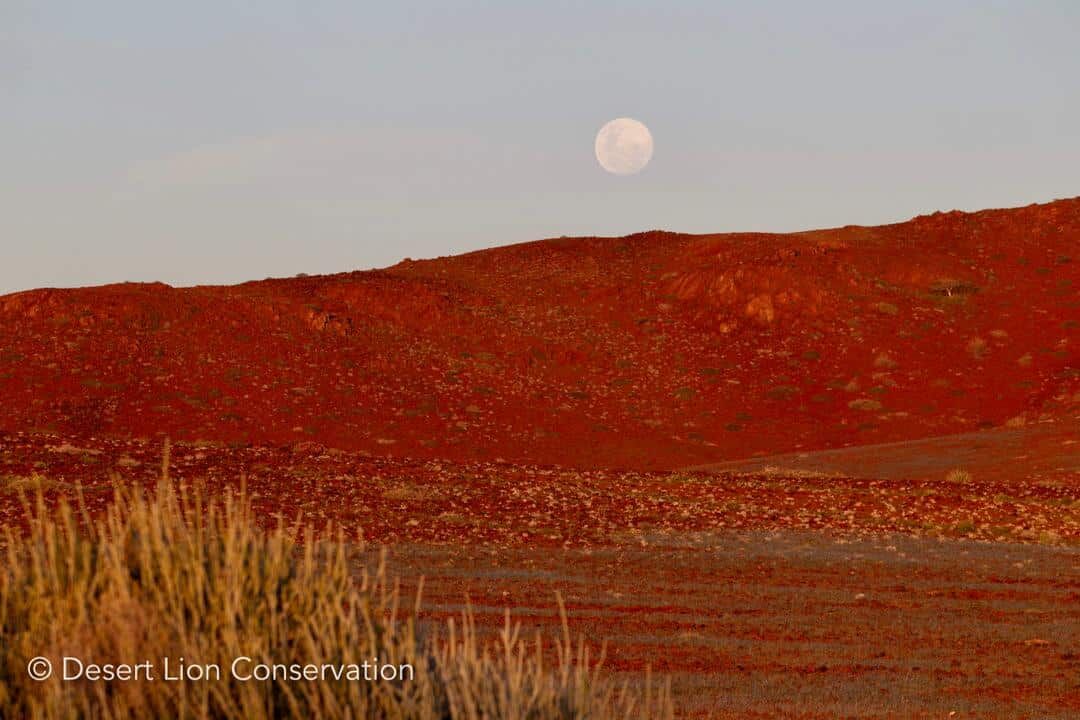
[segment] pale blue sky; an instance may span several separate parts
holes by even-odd
[[[193,284],[364,268],[556,235],[622,234],[656,227],[681,231],[792,230],[852,223],[877,224],[939,209],[1009,206],[1080,194],[1080,8],[1077,2],[642,2],[354,2],[189,0],[185,2],[0,0],[0,291],[133,280]],[[594,135],[604,121],[632,116],[648,124],[657,143],[652,163],[639,175],[619,178],[602,172],[592,154]]]

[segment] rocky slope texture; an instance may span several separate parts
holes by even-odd
[[[181,289],[155,284],[25,292],[0,298],[0,430],[41,430],[65,433],[291,445],[306,441],[379,455],[648,469],[670,468],[763,454],[911,439],[1076,416],[1080,400],[1077,341],[1080,324],[1080,198],[1017,209],[939,213],[888,226],[843,228],[783,235],[737,234],[695,236],[653,232],[624,237],[546,240],[428,261],[407,261],[385,270]]]

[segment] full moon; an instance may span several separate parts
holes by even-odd
[[[653,153],[653,141],[651,133],[643,123],[630,118],[617,118],[605,124],[597,134],[595,142],[595,152],[598,162],[606,171],[618,175],[628,175],[640,172],[649,162]]]

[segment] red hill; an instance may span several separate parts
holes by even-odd
[[[1080,319],[1080,198],[1018,209],[939,213],[888,226],[841,228],[784,235],[738,234],[692,236],[654,231],[625,237],[546,240],[371,271],[255,282],[232,287],[173,288],[158,284],[33,291],[0,297],[0,428],[286,444],[306,441],[380,454],[636,468],[672,468],[754,455],[913,439],[1054,417],[1075,407],[1080,389],[1077,341]]]

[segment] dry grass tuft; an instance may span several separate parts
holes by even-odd
[[[42,491],[71,488],[71,486],[53,481],[41,475],[33,474],[28,476],[0,476],[0,493],[14,495],[21,495],[32,494]]]
[[[885,315],[894,316],[898,314],[899,310],[897,306],[891,303],[885,302],[880,302],[875,305],[875,309],[880,313]]]
[[[881,353],[874,359],[874,366],[880,369],[891,370],[898,367],[898,363],[887,354],[885,353]]]
[[[975,337],[970,340],[966,347],[967,352],[975,359],[978,360],[985,358],[989,352],[989,345],[982,337]]]
[[[39,491],[37,504],[28,503],[29,533],[6,531],[0,590],[0,717],[41,719],[127,717],[224,718],[531,718],[671,718],[670,691],[647,680],[640,694],[614,685],[582,642],[572,643],[566,624],[554,647],[556,662],[545,666],[541,637],[526,641],[508,619],[498,643],[482,643],[470,614],[422,634],[415,611],[399,612],[399,596],[387,583],[381,567],[370,572],[341,533],[325,542],[283,526],[267,532],[257,524],[246,498],[211,499],[199,492],[176,491],[166,477],[151,497],[119,489],[105,517],[95,521],[66,504],[49,511]],[[234,659],[243,655],[263,664],[358,665],[375,658],[408,679],[389,682],[345,679],[236,681],[229,671]],[[58,677],[65,655],[96,663],[154,662],[157,681],[61,681]],[[161,682],[161,658],[220,667],[221,681]],[[42,683],[28,678],[27,662],[38,655],[50,659],[58,672]]]
[[[954,468],[947,473],[945,478],[947,482],[958,483],[968,483],[972,482],[973,478],[972,474],[968,471],[960,468]]]
[[[770,478],[801,479],[835,479],[844,477],[838,473],[802,468],[774,466],[763,466],[765,467],[741,474],[745,476],[754,476]]]

